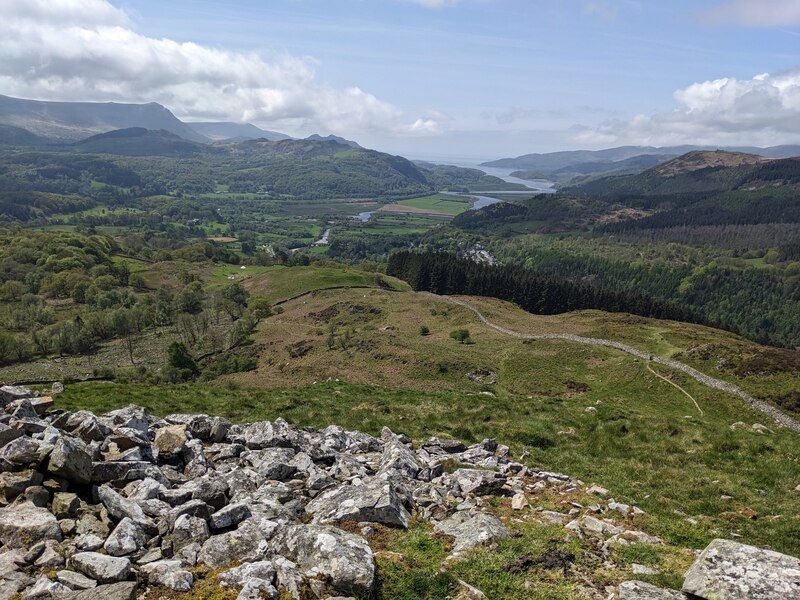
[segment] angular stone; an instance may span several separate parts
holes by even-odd
[[[222,508],[210,516],[209,524],[212,530],[216,530],[225,529],[237,525],[244,520],[251,516],[251,511],[246,503],[234,503]]]
[[[186,426],[193,437],[202,441],[215,443],[224,441],[226,437],[231,424],[229,420],[222,417],[203,415],[172,414],[166,417],[166,421],[175,425],[182,425]]]
[[[260,558],[262,553],[259,549],[261,542],[271,537],[270,528],[273,534],[279,524],[266,521],[256,524],[253,519],[249,519],[240,525],[238,529],[210,537],[203,545],[198,559],[200,563],[204,564],[214,569],[226,566],[234,562],[250,559]]]
[[[130,561],[126,558],[111,557],[106,555],[95,552],[82,552],[72,555],[69,559],[69,565],[70,569],[77,571],[101,583],[111,583],[125,580],[131,575],[131,568]]]
[[[291,479],[297,471],[297,467],[293,464],[293,459],[296,453],[292,448],[267,448],[262,450],[248,453],[245,457],[253,466],[260,476],[266,480],[287,481]]]
[[[96,588],[70,594],[67,600],[136,600],[136,582],[131,581],[98,586]]]
[[[477,495],[489,495],[501,493],[502,489],[506,482],[506,477],[499,473],[494,471],[475,469],[458,469],[450,476],[463,494],[473,493]]]
[[[279,596],[278,590],[268,581],[261,579],[251,579],[246,582],[242,588],[236,600],[278,600]]]
[[[218,579],[221,585],[227,587],[241,587],[250,579],[257,579],[264,580],[270,583],[274,581],[276,571],[271,561],[257,561],[255,562],[245,563],[239,566],[219,574]]]
[[[97,587],[97,582],[77,572],[69,570],[61,570],[56,573],[58,581],[73,590],[82,590],[91,589]]]
[[[19,429],[10,427],[4,423],[0,423],[0,448],[12,441],[23,436],[24,432]]]
[[[306,511],[314,515],[313,522],[317,524],[337,523],[346,521],[363,522],[374,522],[408,529],[410,516],[404,505],[408,500],[408,495],[399,491],[398,486],[393,482],[372,478],[361,485],[342,485],[334,489],[324,492],[307,505]]]
[[[34,397],[33,393],[29,388],[22,386],[5,385],[0,388],[0,406],[4,407],[8,404],[17,400]]]
[[[81,485],[89,483],[92,478],[92,458],[84,449],[83,444],[72,438],[62,435],[54,444],[47,467],[50,473]]]
[[[156,530],[155,524],[144,513],[141,507],[134,501],[123,497],[107,485],[103,485],[98,488],[97,493],[100,500],[103,504],[111,517],[120,522],[127,517],[147,532]]]
[[[77,514],[78,509],[80,506],[80,500],[76,494],[65,492],[57,492],[53,494],[52,507],[52,512],[57,519],[74,518]]]
[[[35,468],[46,459],[53,447],[42,443],[29,437],[20,437],[11,441],[0,449],[0,465],[7,465],[9,470],[16,470],[28,468]]]
[[[37,486],[41,484],[43,480],[43,476],[38,471],[32,470],[17,472],[6,472],[0,473],[0,492],[5,500],[9,501],[21,494],[28,488],[32,486]]]
[[[119,462],[92,462],[92,470],[91,481],[97,483],[109,482],[128,479],[128,478],[135,479],[140,477],[131,477],[132,473],[138,475],[138,473],[154,467],[152,464],[146,461],[121,461]]]
[[[166,427],[160,428],[156,430],[154,441],[154,446],[158,449],[159,453],[168,454],[174,454],[182,452],[188,439],[186,435],[186,425],[172,425]]]
[[[147,433],[149,428],[147,412],[144,408],[131,404],[126,407],[106,413],[103,418],[106,424],[114,428],[119,427],[125,427],[135,429]]]
[[[723,599],[728,600],[784,600],[795,597],[800,597],[800,559],[776,552],[755,547],[724,539],[716,539],[709,544],[686,573],[683,591],[709,600]]]
[[[193,543],[202,544],[210,537],[209,529],[205,520],[200,518],[187,515],[181,515],[175,522],[174,529],[171,537],[173,546],[173,552],[177,553],[186,546]]]
[[[398,437],[389,432],[388,441],[385,442],[378,472],[378,477],[398,479],[400,480],[407,479],[415,479],[424,466],[413,452],[402,443]]]
[[[143,529],[129,517],[125,517],[119,522],[105,542],[103,546],[107,553],[111,556],[124,556],[135,553],[147,544],[149,538]]]
[[[145,565],[141,567],[141,571],[147,575],[150,584],[166,587],[174,591],[181,592],[186,592],[190,590],[194,580],[192,573],[183,568],[183,563],[179,560],[160,560]]]
[[[477,513],[471,516],[468,512],[464,511],[455,514],[434,526],[436,532],[454,537],[453,554],[460,554],[477,546],[487,545],[497,540],[510,537],[510,532],[497,517],[488,513]]]
[[[333,527],[310,525],[290,525],[272,541],[272,546],[277,553],[293,561],[302,569],[327,577],[334,588],[339,591],[368,591],[374,586],[375,568],[372,552],[367,542],[362,538]]]
[[[61,541],[62,537],[61,530],[55,517],[47,509],[37,507],[28,502],[0,508],[0,542],[11,548],[28,548],[41,541],[48,539]]]
[[[44,600],[70,593],[71,589],[58,582],[53,581],[45,575],[40,575],[35,584],[22,595],[22,600]]]
[[[618,589],[619,597],[620,600],[687,600],[687,597],[682,593],[678,591],[660,588],[644,582],[638,581],[628,581],[621,584]]]
[[[513,496],[511,506],[513,510],[521,510],[529,506],[529,502],[525,494],[520,492]]]

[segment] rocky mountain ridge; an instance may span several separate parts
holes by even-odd
[[[430,522],[434,531],[450,540],[450,553],[441,566],[444,570],[478,546],[488,546],[516,535],[514,521],[493,511],[493,498],[508,498],[514,515],[544,523],[564,525],[564,535],[589,540],[601,560],[614,546],[634,543],[659,546],[663,541],[636,528],[639,508],[614,501],[604,487],[586,484],[567,475],[533,468],[512,460],[509,448],[490,439],[468,446],[458,441],[432,438],[415,447],[409,438],[384,428],[379,438],[333,425],[321,430],[296,427],[281,419],[238,425],[218,416],[177,414],[159,418],[134,405],[98,416],[86,411],[54,411],[52,398],[40,398],[24,387],[0,387],[0,489],[6,505],[0,509],[0,595],[4,598],[110,598],[159,597],[160,591],[187,592],[193,588],[197,568],[214,569],[220,587],[239,590],[238,598],[333,598],[345,593],[365,598],[378,584],[375,555],[369,541],[380,527],[407,529],[413,518]],[[715,540],[688,570],[682,592],[656,588],[644,582],[625,582],[617,588],[584,588],[586,597],[633,600],[652,598],[790,598],[800,593],[800,559],[726,540]],[[590,506],[567,503],[563,512],[532,508],[537,494],[546,490],[565,495],[580,489],[597,500]],[[459,599],[488,597],[462,580]],[[556,560],[567,571],[571,559],[555,551],[541,560]]]

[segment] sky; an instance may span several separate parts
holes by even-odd
[[[773,145],[800,142],[800,0],[400,0],[0,0],[0,94],[45,100],[159,102],[185,121],[243,121],[299,137],[314,133],[342,135],[370,147],[415,158],[458,157],[477,160],[570,149],[593,149],[623,145]]]

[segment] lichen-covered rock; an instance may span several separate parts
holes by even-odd
[[[145,565],[141,567],[141,572],[146,575],[150,584],[165,587],[174,591],[181,592],[186,592],[190,590],[194,580],[193,574],[183,567],[183,563],[179,560],[159,560]]]
[[[239,524],[244,520],[251,516],[251,511],[246,503],[234,503],[224,507],[212,514],[209,520],[209,524],[212,530],[226,529]]]
[[[25,502],[0,509],[0,541],[10,548],[28,548],[41,541],[46,539],[62,541],[62,534],[57,519],[47,509],[38,507],[29,502]]]
[[[248,559],[253,560],[261,557],[263,550],[260,546],[262,542],[269,540],[278,528],[278,524],[265,519],[257,522],[253,519],[249,519],[240,525],[238,529],[210,537],[203,545],[198,558],[199,562],[214,569],[226,566],[234,562]]]
[[[800,559],[769,550],[761,549],[729,540],[717,539],[709,544],[686,573],[683,591],[708,600],[783,600],[800,597]]]
[[[618,589],[619,600],[687,600],[686,595],[678,591],[660,588],[644,582],[638,581],[628,581],[621,584]]]
[[[510,532],[497,517],[488,513],[469,514],[466,510],[456,513],[447,519],[435,525],[434,530],[439,533],[455,537],[452,554],[457,555],[475,547],[489,544],[497,540],[510,537]]]
[[[109,556],[95,552],[83,552],[74,554],[70,557],[68,562],[70,569],[77,571],[101,583],[112,583],[127,580],[131,573],[131,562],[126,558],[121,558]]]
[[[165,420],[174,425],[184,425],[194,438],[198,439],[204,442],[222,442],[226,437],[231,424],[229,420],[222,417],[205,415],[173,414],[167,416]]]
[[[97,587],[97,583],[94,579],[89,578],[82,574],[75,571],[67,570],[61,570],[56,573],[57,580],[72,590],[82,590],[91,589]]]
[[[154,445],[160,453],[169,454],[174,454],[182,452],[188,439],[186,435],[186,425],[171,425],[171,426],[160,428],[156,431],[154,439]]]
[[[139,504],[132,500],[123,497],[118,493],[107,485],[103,485],[98,488],[97,495],[113,519],[120,521],[126,518],[130,519],[145,531],[154,531],[157,529],[151,519],[146,516]]]
[[[275,580],[276,571],[271,561],[257,561],[243,564],[220,574],[218,578],[221,585],[227,587],[243,587],[247,581],[253,579],[260,579],[271,583]]]
[[[204,519],[187,515],[182,515],[176,520],[171,537],[173,549],[173,552],[178,553],[185,547],[193,543],[202,544],[209,539],[210,535],[209,527]]]
[[[86,590],[69,595],[68,600],[136,600],[136,582],[124,582],[98,586],[95,588]]]
[[[42,474],[32,469],[16,472],[6,472],[0,473],[0,493],[6,501],[12,500],[31,486],[37,486],[41,484],[43,480]]]
[[[60,436],[55,442],[49,457],[47,469],[51,474],[73,481],[79,484],[85,484],[90,482],[92,477],[92,458],[86,450],[82,443],[72,438],[65,436]]]
[[[135,523],[130,517],[125,517],[119,522],[105,542],[103,547],[110,556],[124,556],[132,554],[145,546],[149,537],[139,524]]]
[[[360,590],[365,592],[373,587],[375,573],[375,566],[372,552],[367,542],[362,538],[333,527],[310,525],[289,525],[273,540],[271,545],[274,551],[291,560],[311,575],[318,574],[327,577],[334,588],[340,591]]]
[[[488,495],[496,494],[500,493],[506,482],[506,477],[497,472],[493,471],[478,469],[458,469],[450,476],[463,494]]]
[[[408,528],[410,516],[404,505],[409,501],[407,492],[400,490],[394,482],[381,480],[377,478],[371,478],[360,485],[341,485],[334,489],[324,492],[307,505],[306,511],[314,515],[313,522],[317,524],[336,523],[347,521],[379,523],[397,527]]]

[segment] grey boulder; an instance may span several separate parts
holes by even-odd
[[[47,469],[52,474],[80,484],[88,484],[92,478],[92,458],[86,451],[83,444],[77,440],[66,436],[61,436],[55,442],[51,451]]]
[[[709,600],[785,600],[789,598],[800,598],[800,559],[769,550],[762,549],[728,540],[716,539],[710,543],[686,573],[683,591]]]
[[[453,554],[460,554],[477,546],[487,545],[497,540],[510,537],[510,532],[497,517],[488,513],[477,513],[472,515],[465,511],[456,513],[447,519],[435,525],[434,531],[454,537]]]
[[[281,532],[272,543],[273,549],[278,553],[294,562],[309,575],[314,576],[321,575],[328,578],[332,586],[338,591],[367,591],[372,588],[375,576],[375,566],[371,549],[367,542],[362,538],[333,527],[313,525],[291,525]]]
[[[131,554],[137,551],[145,546],[149,538],[142,528],[129,517],[125,517],[119,523],[105,542],[103,547],[110,556],[123,556]]]
[[[62,535],[57,519],[47,509],[37,507],[29,502],[25,502],[0,509],[0,542],[11,548],[28,548],[43,540],[52,540],[61,541]]]
[[[313,520],[314,524],[337,523],[345,521],[366,522],[374,522],[408,529],[410,516],[404,505],[407,501],[407,494],[401,492],[393,482],[373,478],[361,485],[342,485],[321,494],[307,505],[306,511],[314,515]]]
[[[141,572],[146,575],[150,584],[155,585],[162,586],[178,592],[186,592],[190,590],[194,580],[193,576],[191,572],[183,568],[183,563],[179,560],[161,560],[149,563],[141,567]]]
[[[101,583],[112,583],[126,580],[131,575],[131,562],[126,558],[112,557],[95,552],[81,552],[71,556],[69,560],[69,567],[73,570],[77,571]]]

